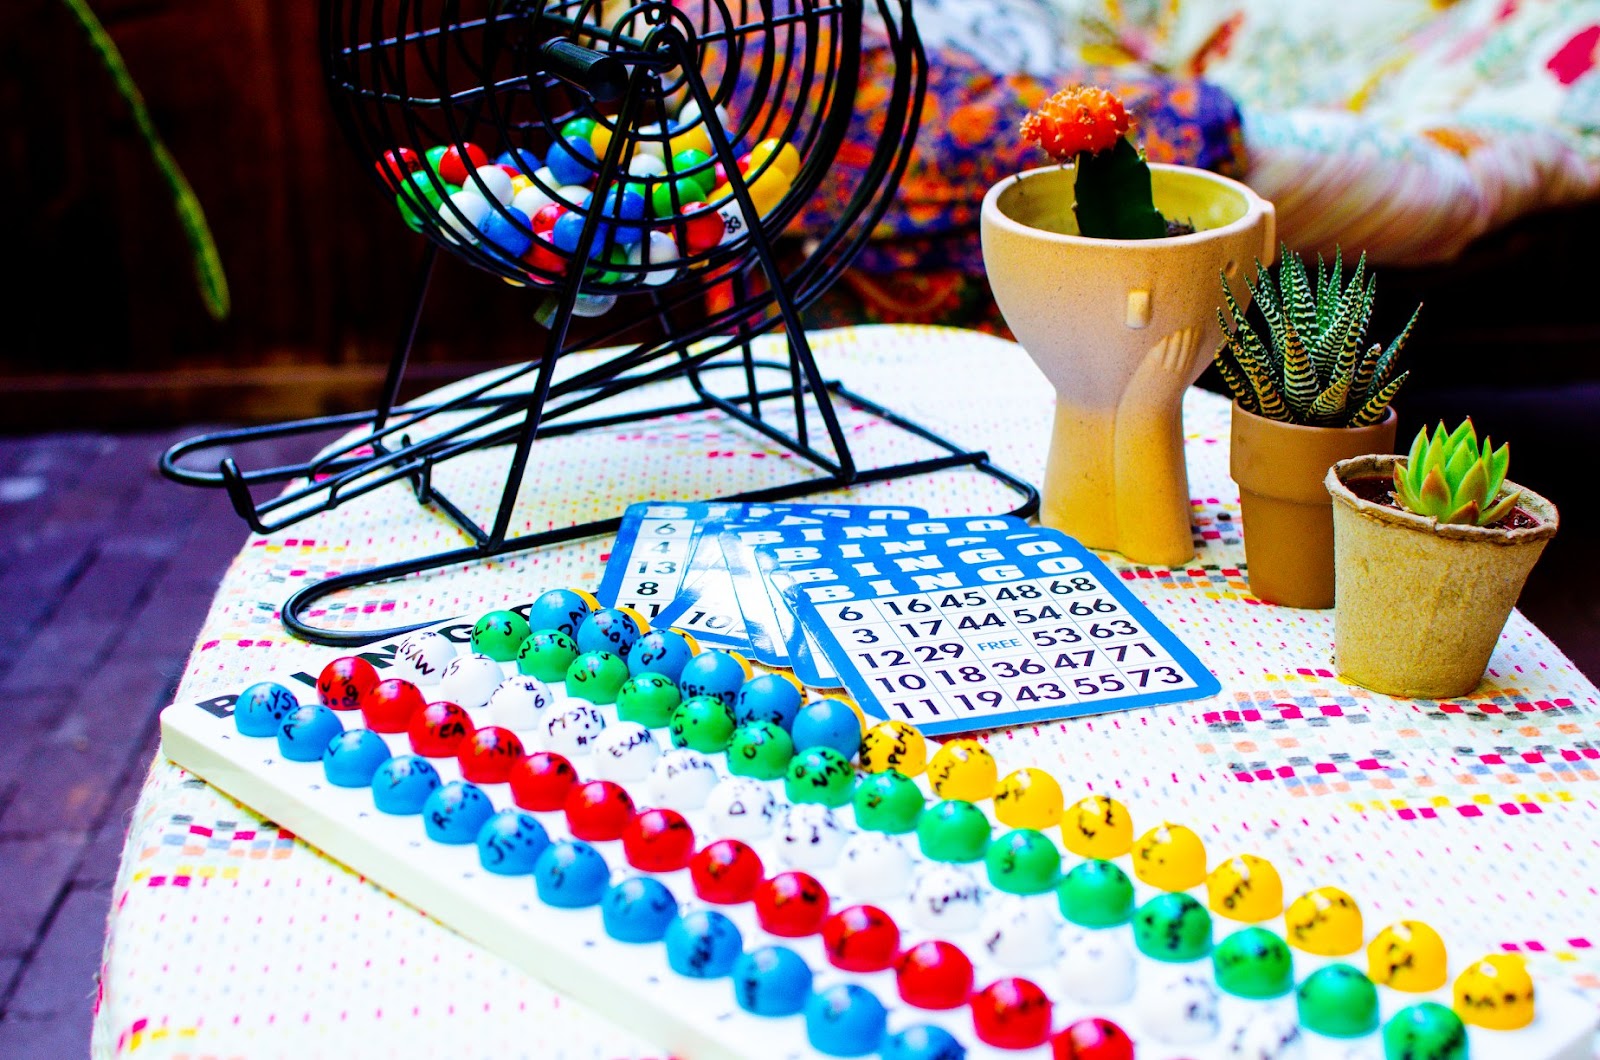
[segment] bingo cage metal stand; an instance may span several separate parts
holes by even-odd
[[[1019,516],[1037,511],[1037,490],[988,460],[821,376],[799,313],[838,278],[882,218],[906,168],[919,123],[928,70],[908,1],[819,0],[323,0],[321,36],[330,99],[354,151],[426,240],[416,289],[375,410],[210,434],[181,442],[162,455],[161,471],[182,484],[224,488],[251,530],[266,535],[400,479],[410,483],[418,500],[461,526],[472,545],[331,577],[299,589],[282,605],[282,624],[298,638],[345,647],[415,629],[360,631],[317,629],[304,618],[311,605],[340,590],[613,531],[619,517],[510,537],[516,496],[536,439],[686,412],[718,410],[804,459],[818,474],[722,499],[773,502],[855,485],[960,468],[986,473],[1020,494]],[[440,247],[539,296],[543,343],[534,359],[440,401],[399,405],[397,401]],[[536,228],[504,203],[481,171],[467,170],[459,188],[422,160],[430,146],[449,145],[470,159],[469,143],[500,152],[549,199],[583,217],[576,245],[564,251]],[[853,127],[875,144],[865,173],[827,232],[810,242],[803,261],[784,272],[772,245],[824,181]],[[453,457],[491,445],[514,447],[492,524],[482,525],[433,485],[433,470]],[[862,468],[852,455],[834,401],[843,400],[943,451],[924,460]],[[306,462],[245,470],[229,455],[210,472],[180,462],[207,450],[335,429],[355,432]],[[620,298],[636,304],[583,346],[614,346],[635,327],[654,333],[595,367],[555,382],[556,362],[579,346],[568,337],[572,317],[603,315]],[[617,415],[578,414],[627,390],[671,379],[687,380],[696,400]],[[894,78],[886,100],[856,112],[864,25],[890,49]],[[800,161],[787,190],[773,196],[775,151],[740,172],[739,152],[768,139],[795,145]],[[588,195],[558,186],[547,160],[563,150],[595,174]],[[667,188],[671,216],[644,219],[623,193],[627,182]],[[719,203],[681,202],[682,180],[713,172],[726,188]],[[610,131],[591,155],[562,137],[564,126],[586,117]],[[751,346],[754,336],[780,328],[787,340],[787,358],[762,360]],[[676,147],[698,125],[711,150],[687,158]],[[711,245],[694,227],[718,213],[723,235]],[[299,483],[258,504],[250,487]],[[757,387],[757,371],[782,373],[777,386]],[[706,295],[719,286],[731,295],[713,310]],[[530,376],[531,386],[508,393],[506,385]]]

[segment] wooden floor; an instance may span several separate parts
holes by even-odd
[[[177,487],[157,477],[153,460],[166,445],[199,429],[188,428],[161,434],[59,434],[0,439],[0,703],[7,723],[0,756],[0,1058],[66,1058],[86,1053],[106,913],[128,816],[157,743],[156,713],[169,702],[219,579],[246,536],[222,494]],[[1566,523],[1524,596],[1524,609],[1593,677],[1600,677],[1600,576],[1593,562],[1594,532]]]

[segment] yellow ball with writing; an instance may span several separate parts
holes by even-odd
[[[1405,992],[1417,993],[1433,991],[1444,985],[1447,977],[1447,955],[1443,940],[1432,927],[1420,921],[1404,920],[1388,926],[1378,933],[1367,948],[1369,977],[1374,983]]]
[[[1131,816],[1126,806],[1116,799],[1103,795],[1091,795],[1080,800],[1064,812],[1060,827],[1064,847],[1083,858],[1109,860],[1127,853],[1132,848],[1133,828]]]
[[[1535,986],[1523,959],[1518,955],[1502,953],[1489,955],[1474,963],[1458,976],[1454,985],[1454,1010],[1463,1022],[1496,1031],[1517,1030],[1531,1023],[1535,1015]]]
[[[1208,903],[1212,911],[1228,918],[1249,923],[1258,923],[1278,916],[1283,910],[1283,890],[1281,878],[1272,863],[1255,855],[1245,854],[1230,859],[1215,868],[1207,878]]]
[[[875,724],[864,734],[859,755],[860,766],[866,773],[881,773],[892,769],[908,777],[916,776],[927,768],[927,743],[919,730],[904,721],[888,720]]]
[[[1146,884],[1168,892],[1184,891],[1197,886],[1206,879],[1206,855],[1202,841],[1193,831],[1182,825],[1166,822],[1151,829],[1138,839],[1131,851],[1134,874]]]
[[[991,797],[994,793],[998,775],[996,762],[989,751],[976,739],[957,739],[944,744],[934,756],[927,766],[929,780],[936,794],[942,799],[975,802]]]
[[[1057,825],[1061,821],[1064,808],[1064,797],[1060,786],[1053,776],[1037,768],[1024,768],[1012,772],[1000,781],[994,795],[995,816],[1003,823],[1011,827],[1041,830]]]
[[[1356,952],[1361,946],[1364,935],[1362,915],[1355,901],[1349,894],[1335,887],[1325,886],[1306,893],[1291,903],[1285,914],[1286,938],[1290,945],[1307,953],[1322,956],[1343,956]]]

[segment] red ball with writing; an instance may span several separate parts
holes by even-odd
[[[1049,1036],[1052,1017],[1052,1003],[1040,988],[1030,980],[1018,977],[998,979],[973,997],[971,1004],[975,1032],[982,1042],[1004,1049],[1027,1049],[1042,1045]]]
[[[319,676],[317,686],[318,697],[321,703],[336,711],[360,709],[364,696],[369,694],[379,682],[377,671],[369,661],[358,657],[351,656],[335,659],[326,665]]]
[[[721,839],[710,844],[695,854],[690,863],[691,882],[698,896],[704,900],[716,904],[737,904],[750,900],[763,876],[763,866],[759,856],[746,843],[733,839]]]
[[[562,809],[566,803],[567,796],[578,780],[578,775],[566,757],[552,752],[538,752],[512,764],[509,778],[512,797],[517,806],[530,811],[545,812]]]
[[[974,969],[970,959],[958,946],[943,940],[928,940],[911,947],[899,956],[896,964],[897,988],[903,1000],[914,1007],[932,1010],[945,1010],[965,1005],[971,995],[974,982]]]
[[[621,836],[625,858],[631,866],[645,872],[665,872],[678,870],[687,866],[693,853],[695,837],[690,825],[680,813],[670,809],[654,808],[639,813],[628,821]]]
[[[829,910],[830,899],[822,884],[809,874],[798,871],[787,871],[763,881],[754,894],[755,911],[760,924],[767,932],[782,937],[796,938],[808,936],[820,930]]]
[[[420,168],[422,161],[415,151],[408,147],[401,146],[386,152],[376,165],[377,172],[381,180],[392,189],[398,189],[401,182],[406,176]]]
[[[466,184],[469,172],[489,163],[484,150],[471,142],[461,146],[452,145],[441,156],[438,169],[439,176],[448,183],[460,186]],[[462,151],[462,146],[466,149],[464,157]]]
[[[845,908],[827,918],[822,927],[822,935],[827,959],[835,966],[843,970],[857,972],[872,972],[885,970],[893,964],[899,949],[900,933],[895,921],[884,911],[874,906],[862,904]]]
[[[407,732],[413,752],[429,759],[455,756],[464,738],[474,732],[475,725],[466,711],[457,704],[445,701],[429,703],[412,717]]]
[[[1052,1060],[1134,1060],[1134,1044],[1125,1031],[1116,1023],[1100,1017],[1078,1019],[1051,1038]]]
[[[594,780],[577,785],[568,792],[564,806],[569,829],[575,838],[590,841],[614,840],[620,838],[635,809],[633,801],[625,789],[610,781]]]
[[[463,778],[474,783],[500,783],[508,780],[512,766],[524,757],[524,748],[518,736],[509,729],[497,726],[488,726],[477,730],[460,741],[457,755]]]
[[[426,705],[421,691],[411,682],[396,678],[379,681],[370,692],[361,698],[361,710],[368,728],[379,733],[406,733],[413,716],[423,710]]]

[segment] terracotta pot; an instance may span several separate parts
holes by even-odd
[[[1096,548],[1115,549],[1136,562],[1165,566],[1182,563],[1194,554],[1181,416],[1182,396],[1210,360],[1221,337],[1215,310],[1222,300],[1220,276],[1226,274],[1239,297],[1248,295],[1240,276],[1255,261],[1271,262],[1276,242],[1273,207],[1246,186],[1203,170],[1156,164],[1150,166],[1155,203],[1168,218],[1188,220],[1200,230],[1190,235],[1150,240],[1105,240],[1078,236],[1074,213],[1074,167],[1050,167],[1017,174],[991,187],[982,205],[981,226],[985,269],[1005,321],[1057,391],[1057,407],[1043,490],[1041,520]]]
[[[1323,480],[1334,463],[1361,455],[1393,452],[1397,418],[1392,408],[1381,423],[1361,428],[1327,428],[1284,423],[1250,413],[1234,403],[1232,419],[1230,473],[1240,488],[1248,575],[1251,592],[1262,601],[1298,608],[1330,608],[1335,604],[1332,503]]]
[[[1506,530],[1447,524],[1357,497],[1344,483],[1362,478],[1391,479],[1396,456],[1369,456],[1338,462],[1326,473],[1325,486],[1333,501],[1336,572],[1335,661],[1341,676],[1376,691],[1408,698],[1444,699],[1469,694],[1478,686],[1503,627],[1529,572],[1558,526],[1558,511],[1547,499],[1508,481],[1503,490],[1522,490],[1517,506],[1538,521],[1535,527]]]

